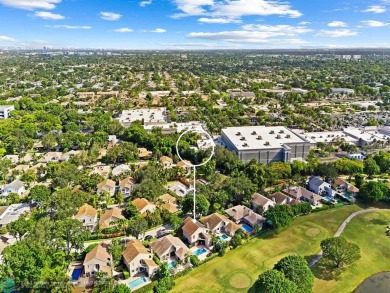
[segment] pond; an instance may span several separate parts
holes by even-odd
[[[356,293],[373,293],[371,292],[380,293],[387,293],[389,292],[390,284],[390,272],[383,272],[374,275],[366,279],[360,284],[356,290]]]

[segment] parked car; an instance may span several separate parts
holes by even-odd
[[[144,237],[144,240],[149,240],[153,238],[153,236],[152,235],[148,235]]]

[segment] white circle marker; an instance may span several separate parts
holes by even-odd
[[[196,206],[196,167],[199,167],[204,165],[208,163],[214,155],[215,153],[215,145],[211,135],[204,130],[202,129],[188,129],[181,134],[177,140],[176,145],[176,151],[179,158],[181,162],[182,162],[189,167],[193,167],[194,179],[193,190],[194,188],[193,194],[194,198],[193,199],[194,204],[193,211],[193,220],[195,223],[196,219],[196,210],[195,212]],[[192,164],[192,163],[185,160],[181,157],[179,150],[179,143],[182,137],[189,132],[195,132],[199,134],[205,134],[210,139],[212,150],[210,156],[203,162],[199,164]]]

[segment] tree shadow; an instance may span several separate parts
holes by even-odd
[[[382,219],[372,219],[370,222],[375,225],[378,225],[385,226],[389,224],[389,222]]]
[[[314,275],[316,278],[329,281],[330,280],[337,280],[335,281],[341,280],[341,275],[343,271],[343,269],[339,269],[332,267],[328,264],[325,261],[321,260],[313,267],[312,266],[312,271]]]
[[[257,293],[255,287],[255,282],[248,290],[247,292],[250,293]]]
[[[310,255],[304,256],[304,258],[308,264],[318,255],[316,254],[312,255]]]

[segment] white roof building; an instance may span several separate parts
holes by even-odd
[[[148,109],[146,108],[142,109],[124,110],[121,115],[118,119],[122,125],[129,126],[133,122],[138,121],[142,121],[144,125],[152,125],[167,124],[168,120],[167,112],[165,106],[160,108],[152,108]]]

